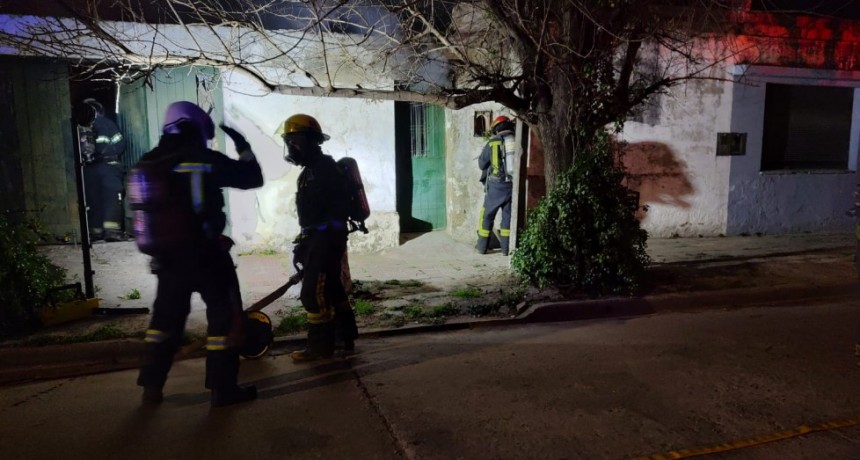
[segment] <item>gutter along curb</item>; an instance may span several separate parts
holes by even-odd
[[[694,291],[639,297],[608,298],[540,303],[532,305],[513,318],[477,319],[451,323],[366,331],[360,334],[360,340],[412,334],[507,326],[528,323],[573,321],[636,316],[677,311],[699,311],[712,308],[737,308],[758,306],[795,304],[856,299],[860,293],[860,285],[853,283],[816,286],[797,286],[742,288],[716,291]],[[145,343],[137,340],[117,340],[77,344],[34,347],[12,347],[0,348],[0,386],[37,381],[74,377],[135,368],[140,366]],[[298,348],[304,345],[306,338],[298,336],[277,337],[270,351],[280,355],[285,348]],[[202,357],[205,353],[201,350],[183,356],[177,355],[177,360]]]

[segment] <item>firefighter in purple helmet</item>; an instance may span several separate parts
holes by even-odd
[[[171,104],[166,111],[162,136],[157,147],[142,157],[141,162],[175,157],[171,172],[180,192],[175,194],[175,200],[186,200],[188,212],[194,212],[191,236],[181,247],[153,256],[152,267],[158,281],[151,322],[145,337],[147,358],[139,373],[138,384],[144,388],[143,403],[156,404],[162,401],[162,391],[175,354],[181,342],[193,292],[198,292],[206,304],[207,326],[206,388],[211,389],[211,405],[215,407],[256,399],[256,387],[237,385],[239,365],[239,348],[244,338],[244,319],[238,279],[230,252],[233,241],[222,234],[226,224],[222,187],[249,189],[263,186],[263,177],[260,166],[247,141],[233,129],[222,125],[221,129],[233,139],[239,156],[236,160],[208,148],[216,129],[209,115],[194,103],[183,101]],[[151,218],[159,218],[154,211]]]
[[[87,115],[87,125],[92,132],[92,147],[83,151],[85,195],[87,206],[87,218],[91,240],[122,241],[126,239],[123,233],[123,180],[124,172],[121,159],[126,147],[126,141],[116,123],[106,116],[103,105],[94,98],[88,98],[83,101]]]

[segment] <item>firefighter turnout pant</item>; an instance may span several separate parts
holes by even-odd
[[[122,231],[123,211],[123,194],[124,190],[122,165],[115,161],[107,162],[103,161],[85,165],[84,170],[84,181],[86,205],[88,209],[87,217],[90,234],[95,240],[104,237],[114,237],[118,238]]]
[[[487,189],[485,194],[484,203],[479,220],[478,235],[478,239],[476,248],[479,253],[486,253],[489,248],[490,237],[497,212],[501,210],[501,219],[499,237],[502,253],[507,256],[509,252],[509,245],[511,213],[513,182],[504,182],[488,180],[486,185]]]
[[[302,244],[307,245],[302,262],[303,275],[300,299],[307,313],[308,327],[308,350],[314,354],[327,355],[333,353],[337,339],[348,343],[354,341],[357,336],[357,328],[354,314],[343,283],[343,261],[346,250],[347,236],[346,229],[327,228],[329,229],[311,231],[305,238]]]
[[[157,277],[157,292],[151,322],[145,338],[146,352],[145,360],[138,377],[138,385],[160,387],[164,385],[175,354],[181,344],[193,292],[198,292],[206,305],[207,326],[206,388],[218,390],[236,388],[239,365],[239,349],[244,339],[244,317],[238,279],[229,250],[212,243],[208,243],[204,246],[153,260],[153,272]]]

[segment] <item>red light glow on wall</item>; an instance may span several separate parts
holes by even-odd
[[[834,18],[785,15],[745,10],[734,17],[738,27],[735,41],[741,51],[740,63],[838,70],[860,70],[860,22]]]

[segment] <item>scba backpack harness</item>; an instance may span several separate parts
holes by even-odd
[[[346,177],[350,194],[348,208],[349,214],[348,223],[350,233],[356,231],[369,232],[365,225],[365,221],[370,215],[370,209],[360,172],[356,160],[350,157],[345,157],[337,161],[337,164]]]
[[[138,248],[143,253],[155,257],[162,256],[199,240],[202,234],[202,218],[195,210],[191,198],[182,196],[188,194],[182,183],[184,177],[173,170],[187,158],[182,153],[157,148],[142,157],[128,174],[127,195],[130,209],[133,215],[133,235]]]

